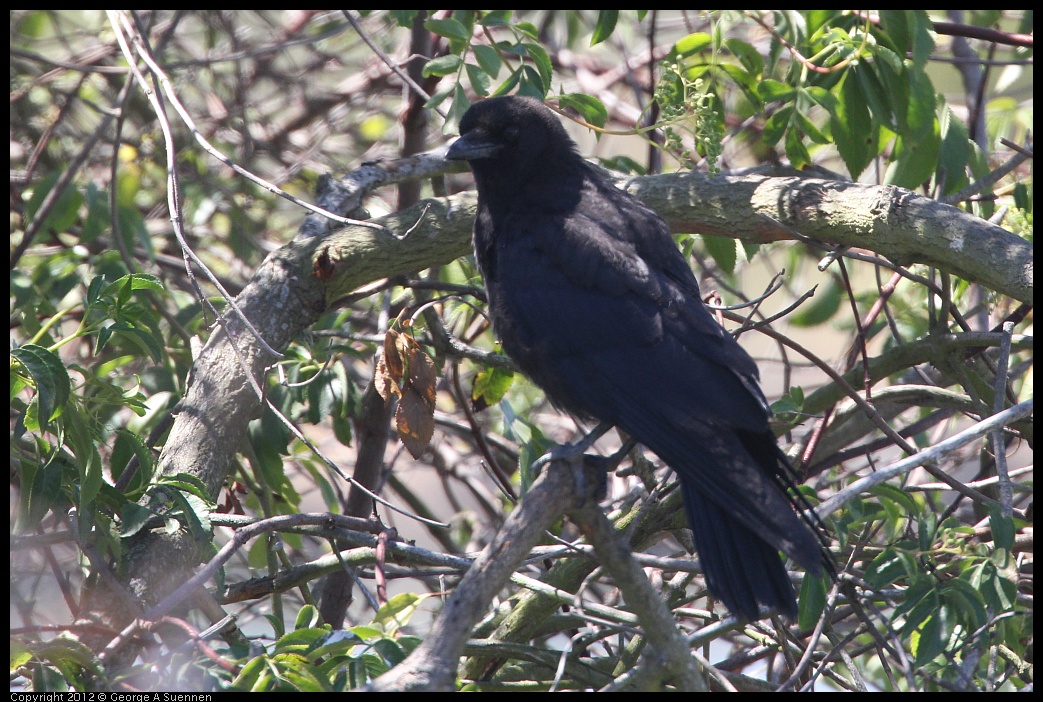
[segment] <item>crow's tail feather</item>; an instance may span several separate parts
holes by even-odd
[[[709,589],[734,614],[752,621],[760,618],[759,608],[763,606],[794,619],[797,614],[797,606],[792,586],[777,549],[763,540],[739,520],[707,499],[683,478],[681,484],[684,504],[696,547]]]

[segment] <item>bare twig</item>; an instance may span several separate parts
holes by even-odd
[[[342,13],[358,34],[370,48],[409,88],[426,101],[430,100],[430,96],[403,70],[386,53],[381,50],[363,30],[359,23],[348,10],[343,10]],[[436,110],[444,119],[446,115],[442,111]]]
[[[630,610],[634,612],[642,623],[643,632],[661,665],[665,678],[673,680],[679,689],[693,691],[708,691],[706,680],[699,672],[689,651],[685,638],[678,629],[660,594],[650,584],[647,577],[632,557],[629,545],[602,512],[597,504],[588,501],[584,506],[572,509],[569,513],[592,544],[602,566],[612,574],[614,584],[619,587]]]
[[[994,415],[965,430],[922,451],[899,461],[851,484],[816,507],[815,511],[820,519],[835,511],[870,487],[933,461],[1010,423],[1031,415],[1033,408],[1033,400],[1029,400]],[[943,482],[949,484],[951,479]]]
[[[1003,516],[1008,517],[1012,516],[1013,502],[1012,488],[1006,460],[1005,442],[1002,429],[995,429],[990,435],[999,482],[1000,503]],[[1008,321],[1003,324],[1002,328],[1003,338],[1000,348],[1000,354],[997,364],[994,392],[993,411],[998,414],[1003,408],[1005,403],[1011,342],[1014,324]]]
[[[368,689],[376,691],[427,691],[448,690],[452,688],[460,655],[475,624],[484,614],[493,597],[527,556],[530,548],[543,538],[543,531],[558,518],[574,498],[574,479],[571,470],[547,470],[542,472],[526,496],[509,516],[494,539],[479,556],[455,589],[423,642],[406,660],[373,682]]]

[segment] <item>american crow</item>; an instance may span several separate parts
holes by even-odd
[[[491,320],[506,352],[558,407],[620,427],[658,455],[678,474],[689,523],[710,590],[735,614],[752,620],[759,618],[759,604],[794,617],[797,606],[779,549],[815,573],[829,567],[818,538],[794,511],[789,468],[769,428],[769,408],[758,384],[758,371],[751,357],[716,323],[702,303],[697,282],[660,216],[634,197],[618,189],[594,166],[584,160],[556,117],[536,99],[512,96],[486,99],[471,106],[460,121],[460,138],[448,149],[447,158],[470,161],[478,189],[478,207],[473,236],[476,260],[487,287]]]

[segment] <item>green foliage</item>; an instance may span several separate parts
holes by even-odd
[[[499,402],[510,388],[514,380],[514,373],[497,367],[484,368],[476,374],[474,379],[471,397],[472,401],[479,402],[484,406],[490,406]]]
[[[593,46],[604,41],[610,37],[615,29],[619,14],[619,10],[599,10],[597,22],[590,43]]]
[[[336,630],[321,623],[317,610],[308,604],[299,611],[294,630],[276,639],[268,651],[245,662],[234,678],[221,684],[222,689],[255,692],[281,691],[314,692],[347,691],[366,684],[403,660],[420,642],[416,637],[393,635],[396,628],[408,621],[419,602],[426,598],[406,594],[393,598],[382,606],[371,624]]]
[[[413,562],[417,579],[404,579],[372,618],[356,603],[343,629],[320,621],[313,575],[242,603],[223,603],[239,620],[238,639],[223,632],[208,641],[223,666],[183,637],[159,637],[126,667],[98,656],[114,634],[70,627],[85,616],[83,592],[110,579],[125,583],[131,548],[145,532],[186,534],[206,558],[227,536],[226,513],[261,518],[310,510],[341,511],[349,488],[274,412],[264,408],[239,440],[233,475],[216,499],[194,472],[163,476],[159,456],[202,343],[217,329],[208,302],[225,305],[193,263],[193,281],[170,229],[166,144],[156,116],[137,85],[122,99],[125,63],[105,15],[94,11],[19,10],[11,15],[12,256],[10,365],[12,529],[12,685],[39,691],[84,691],[130,685],[245,691],[345,691],[370,682],[403,661],[426,633],[421,612],[445,585]],[[968,209],[1032,241],[1033,184],[1025,167],[996,183],[980,184],[998,164],[990,150],[1003,139],[1024,143],[1033,124],[1031,102],[1007,87],[1031,83],[1031,48],[969,42],[982,57],[998,55],[982,100],[985,138],[980,145],[936,60],[948,51],[927,11],[895,9],[871,15],[847,10],[788,11],[394,10],[362,11],[369,38],[395,59],[422,54],[428,116],[450,135],[473,100],[516,92],[546,100],[614,147],[630,134],[662,148],[662,165],[626,147],[601,158],[605,166],[626,174],[764,166],[821,167],[946,198],[979,183]],[[865,491],[825,520],[846,589],[809,574],[801,580],[799,619],[784,641],[755,625],[728,633],[736,655],[785,646],[793,654],[826,616],[825,635],[851,660],[809,655],[817,684],[856,687],[859,675],[875,689],[1022,689],[1032,680],[1032,598],[1019,590],[1031,479],[1018,478],[1012,518],[992,504],[914,481],[889,480]],[[282,13],[160,12],[150,14],[174,88],[203,136],[235,163],[309,200],[320,174],[396,153],[405,124],[400,83],[338,14],[321,14],[301,24]],[[867,317],[867,348],[875,386],[937,383],[963,422],[991,407],[996,386],[993,350],[951,343],[978,311],[1002,320],[1015,305],[942,270],[911,266],[893,294],[883,292],[892,268],[851,260],[851,292],[834,268],[819,270],[820,251],[793,243],[742,241],[743,256],[732,237],[678,234],[684,257],[707,266],[708,286],[739,301],[759,294],[753,263],[787,271],[781,289],[738,310],[747,344],[766,317],[782,336],[794,336],[838,372],[857,331],[849,296]],[[482,432],[497,463],[514,468],[523,493],[534,479],[531,467],[566,431],[549,420],[542,393],[525,379],[440,345],[434,324],[419,318],[413,338],[440,367],[456,365],[464,391],[438,378],[435,438],[428,458],[412,462],[393,439],[383,457],[392,475],[382,495],[452,526],[420,533],[453,555],[480,547],[510,506],[473,467],[489,460],[472,438]],[[342,467],[350,468],[367,425],[363,400],[387,321],[434,297],[396,277],[381,293],[331,310],[280,358],[262,385],[265,400]],[[184,236],[231,293],[242,290],[261,261],[293,236],[302,215],[200,150],[170,109]],[[835,382],[786,344],[755,355],[775,400],[772,426],[796,454],[825,421],[815,459],[831,465],[799,487],[812,506],[897,456],[863,414],[817,401]],[[489,673],[496,685],[585,687],[577,668],[634,670],[641,640],[572,606],[525,623],[524,594],[506,584],[500,611],[488,611],[479,636],[518,619],[525,653]],[[331,548],[325,531],[294,530],[257,538],[217,574],[215,598],[243,581],[283,576]],[[657,475],[648,460],[622,469],[637,479],[614,486],[610,511],[643,546],[680,555],[675,541],[661,541],[664,507],[679,498]],[[466,257],[423,277],[451,291],[431,306],[455,341],[483,352],[499,347],[471,294],[481,277]],[[931,399],[872,405],[896,431],[924,422],[908,439],[923,450],[954,429],[937,416],[951,406]],[[707,600],[698,575],[663,577],[663,590],[684,627],[702,627]],[[1030,314],[1016,332],[1007,394],[1031,396]],[[988,448],[938,460],[941,469],[964,477],[977,457],[982,491],[997,501]],[[973,27],[1030,34],[1033,12],[965,11]],[[577,598],[621,608],[611,580],[587,570]],[[541,556],[527,574],[550,583],[581,561]],[[419,17],[433,49],[403,52]],[[373,213],[396,209],[384,188],[365,201]],[[929,355],[891,363],[920,341],[934,345]],[[372,557],[354,570],[363,586],[374,574]],[[184,621],[200,631],[211,624],[192,611]],[[864,375],[857,363],[847,380],[861,391]],[[406,540],[412,520],[393,515]],[[789,310],[800,294],[817,287],[814,297]],[[640,536],[648,518],[660,540]],[[569,656],[560,656],[561,636],[571,637]],[[635,60],[646,50],[662,61]]]
[[[528,22],[512,22],[510,11],[454,11],[452,18],[426,20],[425,28],[448,40],[450,53],[430,60],[423,69],[424,76],[453,76],[454,81],[434,93],[425,106],[429,109],[436,109],[452,95],[442,132],[451,135],[457,132],[459,120],[470,104],[462,84],[465,75],[472,90],[480,97],[514,92],[543,99],[550,91],[553,71],[549,55],[540,44],[537,27]],[[492,44],[474,43],[475,30],[487,32],[492,28],[498,28],[497,35],[507,37]],[[499,74],[504,67],[508,70],[507,76],[499,82]],[[490,87],[498,81],[497,88]]]

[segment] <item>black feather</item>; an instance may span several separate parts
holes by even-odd
[[[474,252],[488,291],[491,318],[505,350],[560,408],[619,426],[658,455],[679,475],[686,511],[710,590],[735,614],[756,620],[760,605],[794,617],[797,605],[778,550],[817,574],[830,565],[817,534],[795,513],[790,470],[769,428],[770,410],[760,389],[757,367],[747,353],[717,324],[701,302],[697,281],[674,243],[663,220],[639,200],[616,188],[596,167],[583,160],[557,118],[536,99],[500,96],[474,104],[460,121],[461,138],[450,147],[446,157],[470,161],[480,195],[474,231]]]

